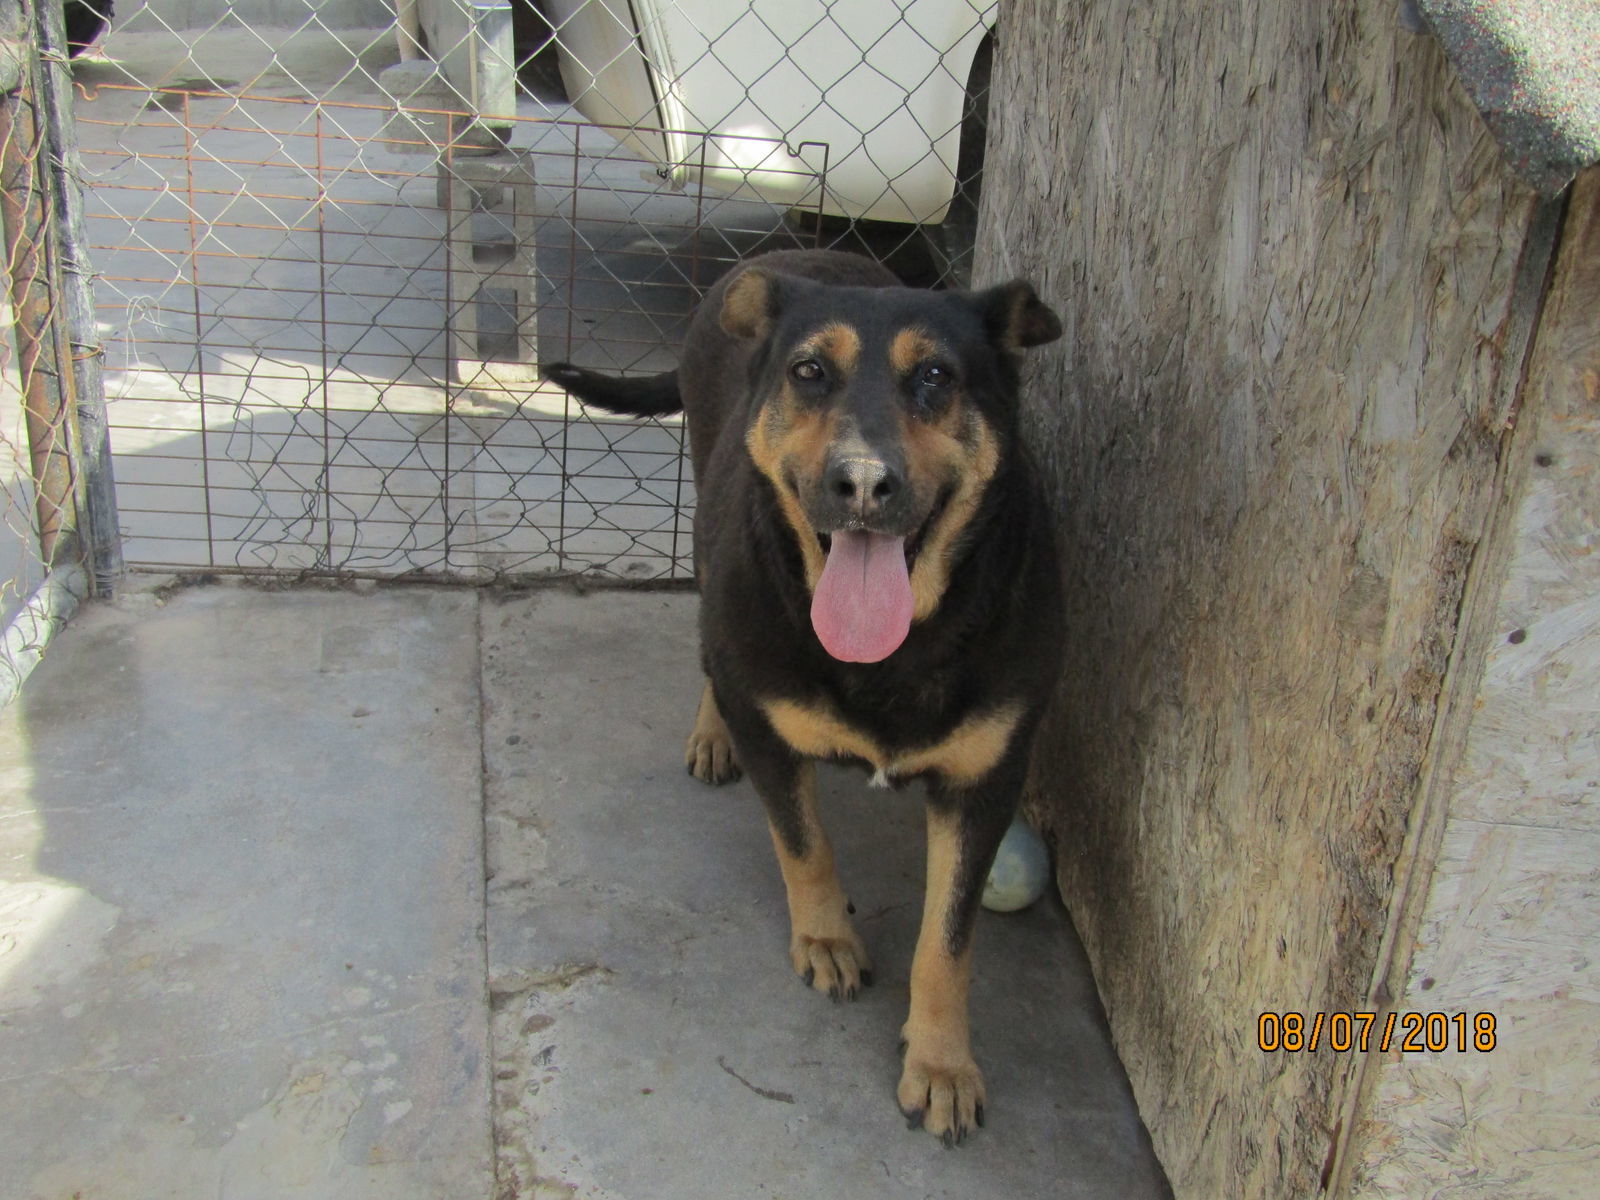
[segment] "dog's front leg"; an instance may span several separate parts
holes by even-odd
[[[954,790],[937,783],[931,787],[927,812],[927,872],[923,917],[912,966],[910,1011],[902,1030],[904,1065],[897,1092],[900,1109],[914,1128],[918,1123],[950,1146],[983,1123],[986,1092],[982,1075],[971,1053],[968,1002],[974,927],[982,889],[1002,837],[1015,811],[1022,781],[1018,763],[1007,762],[971,786]]]
[[[755,713],[730,714],[728,723],[739,759],[766,807],[771,835],[785,885],[791,926],[790,955],[794,968],[811,986],[835,999],[854,999],[860,987],[871,984],[871,962],[849,916],[849,903],[837,876],[832,848],[817,811],[814,761],[796,753]]]

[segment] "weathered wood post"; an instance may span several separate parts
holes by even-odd
[[[1561,190],[1600,150],[1541,145],[1529,109],[1550,89],[1486,84],[1485,118],[1463,78],[1521,67],[1575,35],[1580,6],[1487,6],[1535,23],[1538,37],[1508,26],[1486,44],[1407,30],[1395,0],[1114,4],[1016,0],[1001,7],[976,282],[1027,275],[1063,316],[1067,336],[1031,361],[1026,420],[1061,520],[1073,657],[1035,769],[1033,811],[1052,836],[1059,881],[1093,962],[1115,1037],[1155,1144],[1180,1198],[1417,1195],[1472,1176],[1482,1196],[1526,1195],[1530,1169],[1552,1196],[1590,1188],[1600,1068],[1592,865],[1600,853],[1592,807],[1537,796],[1574,787],[1555,747],[1600,744],[1600,710],[1566,690],[1564,678],[1598,678],[1592,654],[1547,643],[1515,703],[1555,739],[1493,737],[1484,664],[1530,581],[1504,592],[1515,538],[1553,539],[1546,566],[1592,582],[1593,526],[1547,520],[1552,502],[1588,512],[1582,464],[1595,460],[1597,367],[1568,367],[1559,462],[1572,463],[1566,500],[1538,499],[1533,439],[1555,404],[1539,346],[1594,360],[1595,294],[1557,253],[1594,233],[1596,185]],[[1297,1044],[1335,1014],[1374,1013],[1376,1022],[1430,1011],[1503,1013],[1500,1048],[1433,1063],[1389,1048]],[[1502,770],[1463,775],[1475,732]],[[1594,612],[1562,609],[1573,638],[1594,630]],[[1418,0],[1429,29],[1442,29],[1450,4]],[[1539,835],[1516,831],[1518,812],[1535,814]],[[1591,68],[1570,78],[1574,91],[1597,88]],[[1561,118],[1580,125],[1592,108],[1577,102]],[[1469,859],[1504,853],[1503,871]],[[1555,1071],[1555,1045],[1579,1066]],[[1514,942],[1535,975],[1519,978]],[[1513,1112],[1517,1138],[1496,1135]]]

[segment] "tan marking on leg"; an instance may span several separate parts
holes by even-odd
[[[911,775],[930,770],[938,771],[949,784],[956,786],[970,785],[990,772],[1005,754],[1022,713],[1021,705],[1008,705],[988,713],[973,716],[959,724],[949,736],[935,746],[903,755],[889,765],[892,774]]]
[[[736,758],[728,729],[715,700],[711,684],[708,679],[705,684],[693,728],[686,744],[685,764],[691,774],[706,783],[720,784],[737,780],[742,773]]]
[[[913,621],[924,620],[935,611],[949,583],[950,572],[962,538],[999,463],[999,443],[988,423],[965,403],[959,403],[945,420],[932,425],[906,419],[905,441],[914,476],[922,479],[957,478],[957,489],[932,530],[926,536],[910,577],[914,601]],[[957,421],[968,426],[959,436],[951,430]]]
[[[923,916],[912,967],[910,1011],[901,1033],[906,1044],[903,1071],[896,1093],[902,1112],[948,1144],[961,1139],[979,1123],[986,1095],[982,1074],[971,1056],[968,999],[971,969],[971,941],[959,956],[951,956],[946,933],[962,848],[957,817],[928,810],[927,876]]]
[[[853,999],[872,969],[869,957],[848,915],[848,901],[838,880],[831,845],[822,827],[816,807],[814,765],[808,761],[802,764],[796,783],[798,812],[805,832],[806,851],[803,857],[792,856],[776,826],[769,827],[785,885],[791,924],[790,958],[795,970],[815,989],[835,999]]]

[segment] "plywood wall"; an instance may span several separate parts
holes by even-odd
[[[1575,185],[1564,220],[1558,261],[1533,347],[1515,451],[1508,456],[1504,504],[1494,524],[1483,599],[1484,661],[1470,699],[1462,752],[1447,776],[1446,809],[1419,919],[1401,926],[1416,949],[1399,1007],[1409,1011],[1488,1014],[1495,1036],[1465,1053],[1384,1056],[1362,1097],[1350,1153],[1354,1195],[1364,1200],[1446,1193],[1456,1200],[1554,1200],[1595,1195],[1595,1159],[1600,1141],[1600,640],[1600,168],[1593,168]]]
[[[1036,771],[1037,806],[1058,854],[1059,881],[1090,951],[1114,1031],[1156,1146],[1181,1198],[1316,1196],[1352,1062],[1342,1056],[1260,1052],[1258,1013],[1363,1008],[1375,983],[1394,885],[1452,667],[1464,588],[1486,532],[1538,283],[1544,276],[1538,204],[1510,175],[1435,43],[1400,30],[1393,1],[1327,3],[1014,0],[1002,8],[979,255],[979,283],[1024,274],[1060,309],[1068,334],[1035,360],[1027,419],[1052,489],[1069,563],[1072,665]]]

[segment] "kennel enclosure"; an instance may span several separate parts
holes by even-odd
[[[1461,4],[1351,0],[1319,10],[1233,0],[1197,23],[1189,5],[974,7],[974,27],[997,28],[989,139],[975,271],[978,283],[1027,274],[1062,313],[1069,335],[1031,365],[1025,415],[1069,548],[1074,667],[1034,778],[1033,813],[1051,831],[1061,887],[1084,934],[1134,1088],[1179,1196],[1583,1195],[1595,1140],[1596,186],[1592,70],[1497,89],[1477,72]],[[88,186],[80,244],[97,275],[98,323],[45,304],[25,335],[13,236],[10,266],[18,336],[47,351],[24,369],[21,341],[4,352],[19,411],[43,418],[8,434],[7,522],[19,547],[5,614],[29,654],[111,560],[93,518],[115,469],[122,549],[135,567],[480,582],[571,576],[670,582],[688,576],[681,426],[614,421],[578,411],[532,378],[538,357],[568,357],[605,370],[661,369],[693,298],[738,257],[776,245],[882,244],[829,198],[836,167],[865,144],[822,153],[784,130],[715,130],[664,118],[646,36],[635,26],[623,55],[642,55],[651,118],[611,126],[574,107],[556,7],[517,5],[537,32],[513,65],[542,100],[493,104],[483,88],[506,77],[477,37],[450,41],[428,6],[310,6],[286,27],[135,4],[75,68],[47,36],[27,96],[50,130],[50,95],[77,83],[77,149],[48,137],[12,142],[67,206],[62,165]],[[1255,1038],[1265,1011],[1494,1013],[1501,1039],[1492,1053],[1408,1056],[1263,1051]],[[948,205],[889,227],[884,254],[915,257],[935,279],[956,256],[941,239],[973,197],[953,179]],[[1496,27],[1513,62],[1600,42],[1576,4],[1543,6],[1538,39],[1525,26]],[[979,121],[971,81],[980,58],[948,68],[964,99],[952,141],[957,178]],[[1564,101],[1564,153],[1522,139],[1542,95]],[[79,387],[75,406],[27,409],[20,401],[47,373]],[[89,536],[61,560],[46,546],[53,511]],[[750,187],[710,186],[712,164],[746,164]],[[824,28],[845,6],[785,5]],[[71,471],[49,484],[52,445],[71,444]],[[761,173],[786,170],[793,194],[774,203]],[[64,245],[62,298],[85,269]],[[869,66],[881,39],[849,40]]]

